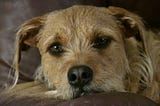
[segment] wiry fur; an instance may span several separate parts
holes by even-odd
[[[73,66],[80,65],[87,65],[93,69],[93,79],[90,84],[86,85],[83,89],[87,92],[93,92],[91,91],[105,92],[116,91],[125,92],[123,91],[138,93],[148,97],[156,101],[160,101],[160,43],[160,38],[156,34],[149,30],[145,28],[142,21],[140,17],[121,8],[116,7],[102,8],[95,7],[89,6],[73,6],[73,7],[59,11],[55,13],[50,13],[44,16],[32,19],[28,21],[20,27],[17,37],[18,37],[16,45],[15,63],[17,76],[18,78],[18,66],[20,58],[20,53],[22,49],[25,49],[26,45],[38,48],[42,57],[41,65],[37,73],[37,79],[46,83],[48,88],[57,90],[57,93],[53,95],[58,98],[67,99],[72,98],[76,89],[75,89],[69,85],[67,77],[68,70]],[[94,38],[102,35],[110,36],[114,39],[108,47],[102,50],[98,50],[92,47]],[[48,53],[48,47],[55,42],[59,42],[62,44],[65,51],[61,57],[55,57]]]

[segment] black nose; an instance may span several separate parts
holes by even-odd
[[[70,84],[71,85],[75,87],[79,87],[80,88],[87,84],[91,81],[93,77],[93,73],[92,69],[87,66],[83,65],[79,66],[75,66],[71,68],[70,69],[68,73],[68,80]]]

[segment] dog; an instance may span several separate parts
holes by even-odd
[[[160,102],[160,37],[153,31],[145,26],[144,21],[137,15],[124,9],[117,7],[112,7],[104,8],[106,7],[83,6],[74,6],[69,8],[52,12],[39,17],[34,18],[25,22],[20,28],[17,33],[15,59],[14,58],[15,73],[15,82],[12,87],[14,87],[17,83],[19,72],[19,67],[21,52],[31,47],[35,47],[38,48],[41,55],[41,63],[36,72],[36,80],[45,84],[49,91],[53,93],[54,98],[66,99],[70,99],[94,93],[107,92],[129,92],[141,94],[157,102]]]

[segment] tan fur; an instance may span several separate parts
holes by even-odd
[[[42,81],[41,77],[44,77],[44,81],[49,89],[56,89],[57,93],[53,96],[63,99],[71,99],[75,90],[69,85],[67,77],[68,70],[73,66],[78,65],[87,65],[93,69],[93,79],[90,84],[86,85],[84,89],[89,92],[95,91],[104,92],[118,91],[123,92],[132,92],[144,95],[156,101],[160,101],[160,57],[160,42],[158,37],[151,31],[145,28],[142,21],[140,17],[130,12],[121,8],[115,7],[103,8],[88,6],[73,6],[73,7],[48,14],[44,16],[32,19],[23,24],[18,32],[17,38],[15,60],[16,74],[18,78],[18,66],[20,58],[20,53],[23,48],[26,45],[39,48],[40,53],[42,58],[41,65],[37,73],[37,79]],[[102,50],[100,49],[93,48],[93,41],[95,37],[103,35],[112,37],[114,39],[109,46]],[[55,57],[48,53],[48,47],[55,42],[59,42],[62,44],[65,51],[61,57]]]

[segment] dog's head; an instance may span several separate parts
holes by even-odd
[[[64,99],[76,97],[86,93],[98,92],[121,91],[125,91],[127,84],[126,80],[128,80],[125,75],[129,73],[130,68],[129,64],[129,60],[133,59],[127,49],[131,47],[138,48],[133,46],[135,43],[143,41],[143,25],[139,17],[123,9],[114,7],[105,8],[101,8],[89,6],[73,6],[73,7],[66,9],[54,12],[40,17],[34,18],[24,23],[20,28],[17,35],[16,51],[15,60],[16,72],[18,77],[18,68],[20,57],[21,50],[24,50],[29,47],[36,47],[39,49],[41,56],[41,70],[40,75],[44,76],[45,81],[51,89],[55,88],[57,92],[56,96]],[[144,43],[140,43],[141,47],[145,47]],[[125,39],[135,39],[132,42]],[[133,54],[137,51],[131,50],[132,54]],[[130,42],[129,46],[127,42]]]

